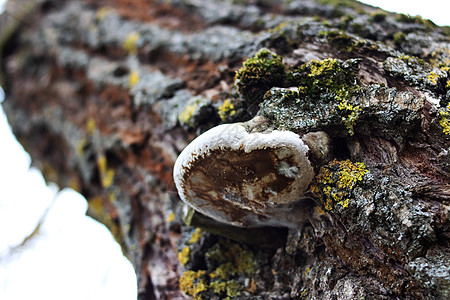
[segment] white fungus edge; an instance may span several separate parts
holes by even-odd
[[[292,147],[297,149],[305,158],[309,149],[296,133],[285,131],[274,130],[269,133],[248,133],[241,124],[223,124],[215,127],[202,134],[192,141],[180,154],[175,162],[173,174],[174,181],[180,197],[183,202],[188,203],[184,189],[183,178],[185,170],[191,167],[197,157],[206,155],[216,149],[225,149],[236,150],[241,149],[248,153],[254,150],[259,149],[278,147]],[[308,159],[306,159],[310,173],[313,171]]]

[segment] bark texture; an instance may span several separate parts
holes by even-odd
[[[108,226],[133,264],[137,273],[140,299],[221,299],[227,297],[241,299],[450,299],[450,76],[450,31],[421,18],[388,13],[351,1],[274,1],[158,0],[56,1],[9,1],[6,14],[0,17],[1,76],[7,97],[3,105],[14,132],[46,179],[76,189],[89,200],[89,214]],[[327,157],[314,158],[316,176],[306,194],[298,196],[309,200],[298,229],[268,228],[241,229],[215,222],[183,207],[173,183],[172,168],[178,154],[197,135],[220,123],[246,121],[258,114],[264,116],[276,128],[302,134],[323,130],[331,139]]]

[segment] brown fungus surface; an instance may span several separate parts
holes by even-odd
[[[285,225],[282,220],[276,220],[274,212],[298,201],[307,188],[314,174],[313,169],[306,155],[308,148],[296,134],[286,131],[272,131],[268,133],[248,133],[242,124],[226,124],[214,128],[200,136],[189,145],[180,155],[175,165],[174,172],[175,181],[181,199],[195,209],[219,221],[243,227],[256,227],[268,225]]]

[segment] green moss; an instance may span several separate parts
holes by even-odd
[[[290,83],[302,87],[301,91],[306,91],[309,93],[313,92],[315,94],[316,92],[333,91],[340,90],[342,85],[348,85],[347,80],[353,81],[352,75],[350,76],[347,74],[349,70],[345,68],[340,60],[331,58],[320,61],[313,60],[301,66],[297,69],[292,70],[288,75],[288,79]]]
[[[254,56],[245,61],[242,68],[236,72],[235,80],[235,84],[237,87],[240,94],[250,103],[258,103],[262,100],[265,93],[268,90],[272,87],[282,85],[285,78],[285,68],[281,57],[274,53],[268,50],[262,50]]]
[[[340,26],[343,28],[347,28],[347,27],[354,19],[354,17],[352,15],[348,14],[345,15],[340,18]]]
[[[407,23],[414,23],[415,21],[414,22],[414,17],[411,16],[406,14],[398,14],[396,18],[396,19],[398,22]]]
[[[305,96],[314,100],[325,100],[325,102],[329,102],[336,100],[339,102],[345,98],[350,97],[355,93],[358,88],[356,77],[351,65],[347,64],[340,60],[336,59],[326,59],[322,61],[313,60],[292,71],[292,72],[288,74],[288,79],[292,85],[298,85],[298,92],[301,96]]]
[[[332,26],[331,25],[328,20],[324,20],[321,22],[323,26],[328,27]]]
[[[449,36],[450,36],[450,26],[440,26],[440,30],[442,31],[444,35]]]
[[[393,36],[393,41],[396,46],[400,46],[406,39],[406,35],[402,32],[396,32]]]
[[[403,14],[399,14],[396,19],[398,21],[404,23],[413,23],[425,26],[426,29],[433,29],[437,27],[433,22],[427,19],[423,19],[422,17],[418,15],[414,16]]]
[[[377,23],[382,22],[386,19],[387,15],[386,11],[378,10],[373,12],[370,15],[370,20]]]
[[[317,2],[321,3],[322,4],[331,5],[337,8],[346,7],[348,8],[359,9],[361,8],[361,4],[360,6],[359,2],[351,0],[318,0]]]
[[[330,211],[334,209],[336,204],[340,204],[344,208],[348,207],[352,192],[356,185],[361,182],[368,171],[363,163],[358,162],[354,163],[349,160],[341,161],[334,160],[325,166],[321,167],[311,186],[311,190],[315,196],[320,200],[324,209]]]
[[[331,126],[338,131],[343,130],[335,125],[340,124],[345,126],[350,135],[354,135],[354,128],[361,110],[356,103],[361,90],[355,73],[360,60],[354,59],[343,61],[336,59],[327,59],[320,61],[313,60],[288,72],[287,81],[290,86],[297,86],[297,88],[273,88],[265,95],[265,100],[261,105],[261,111],[264,116],[272,120],[275,125],[293,131],[299,130],[301,131],[321,128]]]
[[[356,39],[347,34],[343,32],[333,30],[331,31],[323,31],[319,33],[319,36],[326,36],[327,39],[329,44],[340,51],[348,53],[352,52],[355,48],[356,44]]]

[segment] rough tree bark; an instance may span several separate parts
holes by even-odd
[[[89,200],[89,214],[109,227],[138,273],[139,299],[183,299],[192,296],[205,299],[233,298],[246,299],[450,299],[450,220],[449,216],[450,132],[450,58],[449,31],[421,18],[389,13],[351,1],[316,0],[292,1],[256,0],[252,1],[162,0],[55,1],[9,1],[6,14],[1,15],[1,70],[6,99],[3,105],[14,132],[46,179],[76,189]],[[305,196],[315,204],[305,207],[310,217],[299,223],[299,229],[287,231],[281,228],[241,229],[219,224],[190,211],[187,218],[173,183],[172,168],[178,154],[195,136],[220,123],[246,121],[258,114],[264,116],[276,128],[302,134],[324,130],[331,138],[331,154],[315,166],[316,176]],[[254,57],[262,47],[274,52],[266,57]],[[235,83],[235,74],[238,69],[248,76]],[[275,59],[279,69],[263,69]],[[254,61],[243,67],[243,62],[252,56]]]

